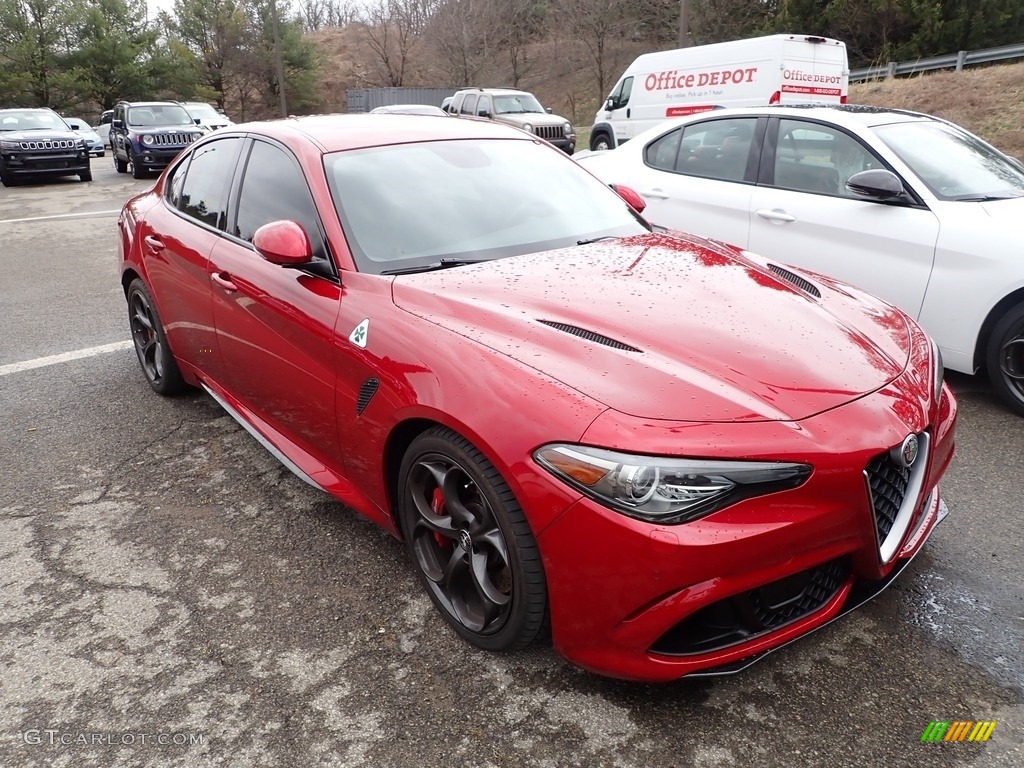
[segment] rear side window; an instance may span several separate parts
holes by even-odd
[[[744,179],[755,131],[756,118],[737,118],[702,122],[684,127],[681,146],[676,160],[676,170],[681,173],[729,181],[740,181]]]
[[[186,215],[215,228],[224,229],[227,210],[227,195],[240,143],[239,138],[228,138],[203,144],[192,151],[185,174],[177,207]],[[176,179],[172,178],[171,196],[175,194]]]
[[[242,182],[237,216],[233,235],[250,243],[256,231],[265,224],[280,220],[293,220],[302,225],[311,241],[313,258],[325,261],[328,257],[319,218],[309,189],[299,165],[292,156],[277,146],[258,140],[253,143]]]
[[[682,137],[682,129],[680,128],[666,134],[648,145],[645,151],[645,160],[648,165],[658,169],[672,171],[676,170],[677,159]]]

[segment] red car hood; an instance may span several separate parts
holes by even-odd
[[[818,299],[732,249],[691,236],[653,234],[394,278],[393,295],[396,306],[532,367],[619,411],[644,418],[689,421],[799,420],[848,402],[887,384],[905,369],[909,355],[910,333],[903,313],[852,290],[847,292],[816,283],[822,295]],[[465,371],[472,376],[475,359],[465,360]],[[479,352],[467,345],[467,357]]]

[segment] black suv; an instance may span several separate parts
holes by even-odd
[[[19,178],[34,176],[59,176],[78,175],[82,181],[92,181],[89,153],[85,140],[77,135],[59,115],[50,109],[40,108],[0,109],[0,181],[5,186],[11,186]]]
[[[115,167],[118,173],[126,173],[130,168],[134,178],[142,178],[152,171],[159,171],[166,167],[174,157],[193,141],[203,135],[205,131],[181,104],[174,102],[120,102],[115,107],[110,130],[110,141]]]

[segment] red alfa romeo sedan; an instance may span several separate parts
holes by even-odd
[[[956,409],[936,347],[908,315],[847,285],[686,234],[651,229],[635,192],[607,187],[559,151],[534,136],[487,121],[353,114],[238,125],[206,136],[173,161],[152,189],[126,203],[119,220],[122,282],[138,359],[151,389],[168,396],[187,386],[202,388],[293,472],[404,540],[420,580],[442,616],[461,637],[484,650],[516,650],[549,631],[556,650],[577,665],[607,675],[649,682],[734,671],[861,604],[899,575],[947,511],[937,486],[953,455]]]

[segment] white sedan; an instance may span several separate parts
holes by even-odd
[[[606,183],[630,186],[646,199],[645,216],[653,223],[729,242],[778,261],[838,278],[887,300],[917,318],[939,344],[947,368],[971,374],[987,369],[995,391],[1016,412],[1024,416],[1024,167],[969,132],[949,122],[920,113],[859,106],[832,107],[774,107],[718,110],[662,123],[613,150],[578,154],[577,160]]]

